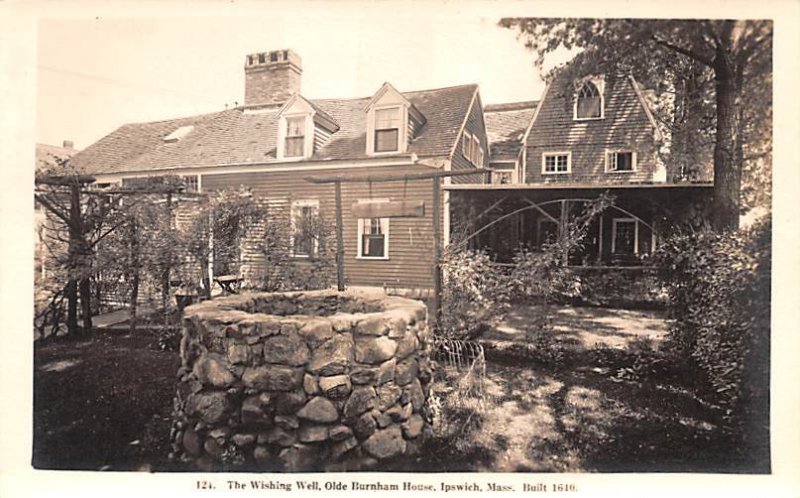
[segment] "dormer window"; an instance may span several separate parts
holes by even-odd
[[[426,120],[413,103],[395,89],[388,83],[384,83],[364,108],[366,123],[366,153],[372,155],[406,153],[417,134],[424,127]]]
[[[320,148],[325,146],[335,132],[339,130],[339,125],[324,111],[298,94],[294,94],[278,113],[277,159],[296,161],[310,158]]]
[[[284,149],[284,157],[304,157],[306,120],[305,116],[286,117],[286,131]]]
[[[599,87],[600,82],[587,80],[582,85],[578,91],[575,99],[574,116],[574,120],[585,120],[602,119],[604,116],[602,88]]]
[[[375,129],[374,136],[375,152],[393,152],[399,150],[399,140],[401,124],[401,107],[393,107],[395,108],[375,109]]]

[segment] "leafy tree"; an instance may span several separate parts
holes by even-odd
[[[200,270],[204,297],[210,298],[211,287],[209,265],[213,259],[216,265],[221,261],[226,261],[225,269],[232,270],[230,266],[235,260],[236,272],[238,268],[240,244],[244,236],[266,216],[266,208],[257,201],[246,188],[236,190],[232,189],[221,190],[210,194],[195,211],[191,219],[179,233],[181,246]]]
[[[671,76],[673,80],[672,91],[682,91],[676,107],[681,112],[682,98],[694,99],[695,110],[704,108],[703,100],[708,94],[702,80],[703,73],[707,74],[713,84],[713,127],[714,223],[716,228],[724,230],[737,228],[742,197],[742,170],[754,184],[752,189],[745,189],[746,201],[762,200],[750,193],[768,188],[771,153],[771,126],[765,125],[771,117],[771,102],[768,89],[771,84],[772,21],[696,20],[581,19],[504,18],[500,21],[501,26],[518,29],[536,55],[536,64],[541,68],[547,55],[561,48],[584,51],[567,70],[575,75],[596,72],[614,74],[620,71],[631,73],[641,82],[657,82]],[[689,123],[700,132],[712,124],[702,123]],[[753,160],[745,171],[746,154]],[[751,127],[749,118],[758,118]],[[751,169],[765,169],[755,174]],[[699,117],[690,111],[686,116]]]
[[[48,261],[54,265],[54,279],[67,280],[63,287],[55,289],[50,298],[50,303],[41,313],[37,312],[37,319],[43,331],[46,326],[51,325],[57,328],[61,319],[61,304],[66,298],[67,304],[66,323],[69,334],[78,334],[78,306],[79,300],[84,332],[92,329],[92,303],[91,280],[97,273],[96,258],[96,247],[110,234],[120,226],[117,205],[106,196],[87,187],[95,180],[71,172],[65,160],[59,160],[53,169],[37,172],[35,196],[36,202],[46,210],[46,220],[40,235],[48,254]]]

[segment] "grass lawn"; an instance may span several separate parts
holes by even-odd
[[[79,340],[65,338],[51,339],[43,343],[37,342],[34,352],[34,422],[33,466],[42,469],[126,470],[164,468],[169,450],[168,438],[171,421],[170,417],[176,377],[180,362],[178,353],[174,351],[160,351],[155,347],[156,337],[147,332],[130,335],[119,333],[97,332]]]
[[[448,431],[429,443],[428,452],[404,466],[415,471],[434,470],[512,472],[674,472],[769,473],[770,463],[768,422],[747,429],[751,436],[751,447],[743,447],[730,439],[721,428],[721,410],[698,399],[692,389],[654,375],[633,380],[617,375],[618,369],[611,366],[621,358],[635,358],[635,348],[647,343],[658,349],[669,327],[662,312],[557,306],[518,306],[481,339],[488,358],[482,398],[470,397],[457,387],[459,376],[455,371],[440,371],[436,389],[446,413]],[[528,328],[537,316],[549,315],[552,339],[545,342],[559,354],[554,361],[542,361],[542,351],[536,351]]]
[[[555,344],[563,346],[564,362],[544,364],[525,359],[528,343],[525,327],[535,313],[547,311],[528,308],[514,310],[487,339],[488,360],[481,399],[463,395],[458,374],[440,367],[434,389],[443,407],[439,419],[441,437],[432,438],[419,456],[394,463],[383,470],[422,472],[438,471],[635,472],[769,472],[768,426],[752,428],[755,442],[749,449],[734,445],[721,433],[719,410],[698,400],[690,390],[658,378],[628,380],[615,375],[595,352],[629,349],[636,338],[651,337],[656,347],[667,326],[659,314],[604,309],[560,307],[552,310]],[[167,460],[171,409],[179,360],[177,352],[157,350],[155,335],[145,332],[132,335],[104,332],[79,339],[53,339],[36,343],[34,366],[34,467],[56,469],[173,470]]]

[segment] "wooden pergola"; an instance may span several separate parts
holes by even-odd
[[[449,177],[484,175],[490,175],[489,170],[449,171],[438,170],[429,172],[404,174],[328,176],[324,177],[306,177],[306,181],[316,184],[334,184],[335,194],[335,211],[337,248],[336,253],[337,279],[337,287],[339,291],[345,290],[343,225],[342,212],[342,200],[341,187],[342,183],[371,183],[401,181],[418,181],[431,180],[432,188],[433,209],[434,261],[432,270],[434,286],[434,300],[435,320],[438,324],[441,314],[441,303],[442,283],[440,261],[442,253],[441,212],[441,179]],[[379,205],[370,208],[374,217],[420,217],[418,206],[414,203],[407,203],[403,201],[399,203],[389,203],[383,208]]]

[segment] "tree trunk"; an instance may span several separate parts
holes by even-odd
[[[131,221],[130,256],[131,294],[130,299],[129,322],[129,332],[134,334],[136,327],[137,310],[140,274],[139,263],[139,249],[138,230],[137,221]]]
[[[171,262],[166,262],[162,275],[162,310],[164,314],[165,324],[168,324],[170,289],[171,267]],[[168,192],[166,198],[166,214],[168,218],[167,221],[169,228],[172,229],[172,193]]]
[[[716,119],[716,140],[714,151],[714,225],[717,230],[724,231],[738,229],[739,223],[741,176],[741,163],[737,163],[738,122],[736,105],[739,91],[734,71],[723,48],[718,48],[715,63]]]
[[[201,266],[201,270],[203,290],[203,298],[207,300],[211,298],[211,283],[210,276],[208,268],[210,263],[208,259],[206,258],[200,261]]]
[[[81,310],[83,321],[83,332],[90,333],[93,327],[92,321],[91,290],[90,280],[88,276],[83,276],[80,281],[79,286],[81,306]]]
[[[69,278],[65,291],[67,296],[67,324],[68,334],[72,336],[76,335],[79,333],[77,312],[78,302],[77,281],[73,278]]]
[[[79,333],[78,322],[78,290],[77,275],[78,271],[80,250],[79,251],[80,239],[80,188],[78,184],[70,185],[70,198],[69,223],[68,230],[69,234],[68,251],[68,270],[69,274],[68,283],[66,288],[68,303],[67,320],[68,334],[75,335]]]

